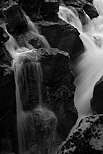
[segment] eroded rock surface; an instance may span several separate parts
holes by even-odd
[[[58,22],[45,22],[47,21],[37,23],[37,25],[38,25],[40,29],[40,33],[45,36],[49,43],[52,48],[57,48],[63,51],[64,51],[68,52],[72,60],[73,59],[74,59],[83,52],[83,44],[79,37],[79,32],[74,27],[69,24],[68,24],[61,20],[56,21]]]
[[[101,154],[103,150],[103,116],[102,114],[100,115],[96,115],[87,117],[83,119],[79,122],[79,124],[75,130],[72,135],[70,135],[65,143],[62,147],[60,151],[59,150],[58,154],[92,154],[90,153],[97,154]]]

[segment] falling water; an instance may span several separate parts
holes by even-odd
[[[31,80],[34,80],[35,78],[37,85],[38,95],[39,105],[42,106],[42,94],[41,90],[42,80],[42,71],[41,66],[39,62],[37,62],[38,60],[36,52],[37,52],[36,49],[29,50],[28,48],[20,48],[16,42],[16,40],[8,33],[10,38],[5,44],[6,49],[8,50],[13,60],[12,66],[14,70],[15,79],[16,89],[16,98],[17,116],[17,122],[18,136],[19,154],[23,154],[28,153],[29,150],[28,150],[30,142],[31,139],[32,141],[33,136],[33,132],[31,129],[32,121],[30,117],[30,114],[24,111],[23,109],[23,105],[25,105],[29,100],[29,91],[28,87],[27,76],[30,76]],[[25,62],[26,58],[29,61]],[[33,89],[31,90],[35,92],[35,89]],[[27,137],[28,135],[28,139]]]
[[[26,53],[23,54],[25,55],[18,55],[21,57],[18,57],[18,58],[14,65],[15,65],[14,67],[16,88],[16,94],[17,112],[17,116],[18,130],[18,134],[19,152],[20,154],[24,154],[25,152],[29,151],[28,147],[30,143],[30,142],[33,138],[32,139],[33,134],[32,127],[32,119],[29,119],[28,121],[29,115],[29,114],[23,111],[23,104],[26,105],[24,104],[28,103],[29,97],[29,92],[27,78],[28,74],[31,78],[36,78],[37,84],[38,93],[39,105],[42,105],[41,87],[41,81],[42,76],[40,76],[41,74],[41,67],[39,63],[40,62],[34,62],[35,57],[28,55],[28,53],[31,54],[32,52],[30,51]],[[24,62],[27,57],[30,61],[31,62]],[[32,91],[35,91],[35,89],[32,89]],[[30,135],[27,135],[28,134]]]
[[[102,15],[103,17],[103,0],[93,0],[93,3],[99,14],[100,15]]]
[[[42,91],[41,93],[42,85],[43,80],[42,82],[43,79],[42,72],[41,65],[38,61],[36,64],[36,68],[37,72],[36,75],[37,73],[36,79],[38,91],[39,105],[40,106],[42,106]]]
[[[59,10],[58,14],[59,18],[60,18],[69,24],[70,24],[76,28],[79,28],[77,29],[82,30],[82,25],[79,19],[77,11],[74,9],[72,8],[74,7],[68,7],[68,8],[65,6],[59,6]]]
[[[80,118],[87,115],[92,114],[91,108],[90,105],[90,101],[92,97],[93,93],[93,89],[96,82],[100,79],[103,74],[103,17],[101,16],[98,17],[92,20],[89,19],[88,22],[87,27],[84,32],[84,28],[82,24],[82,27],[80,23],[79,16],[77,22],[75,21],[77,17],[77,15],[71,10],[63,6],[60,6],[60,9],[58,14],[60,18],[64,20],[68,23],[77,28],[80,33],[80,39],[81,39],[83,43],[85,48],[85,52],[78,58],[78,61],[75,68],[76,68],[77,74],[78,74],[75,80],[76,87],[75,96],[74,101],[75,99],[75,106],[77,107],[78,113]],[[102,0],[101,1],[98,0],[98,2],[96,0],[93,1],[98,3],[95,3],[97,4],[99,3],[99,6],[98,9],[100,9],[98,12],[102,10],[102,8],[99,8],[103,3]],[[100,4],[99,2],[101,2],[102,4]],[[71,17],[73,18],[71,21]],[[71,15],[72,13],[73,17]]]
[[[26,14],[23,10],[23,12],[25,17],[28,23],[29,29],[31,32],[41,40],[45,48],[50,48],[50,46],[48,42],[44,36],[40,34],[37,27]]]

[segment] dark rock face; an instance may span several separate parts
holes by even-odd
[[[8,52],[5,48],[3,44],[4,41],[5,43],[8,39],[8,37],[6,34],[7,37],[3,38],[3,36],[4,31],[0,31],[3,32],[3,33],[0,33],[0,151],[5,151],[5,147],[8,152],[17,152],[17,140],[16,117],[16,107],[15,90],[15,84],[13,71],[12,71],[6,68],[10,68],[11,64],[11,62],[12,58],[10,56]]]
[[[41,13],[43,17],[43,18],[48,20],[49,19],[53,19],[57,18],[58,14],[57,16],[57,12],[59,11],[59,0],[51,0],[53,1],[49,0],[43,0],[45,1],[41,8]]]
[[[103,150],[103,145],[102,147],[103,139],[103,115],[93,115],[95,116],[90,116],[85,118],[81,120],[78,126],[73,133],[67,140],[58,153],[59,154],[92,154],[90,153],[97,154],[101,154]]]
[[[74,125],[76,121],[78,116],[77,111],[74,105],[74,95],[75,87],[73,83],[74,82],[74,78],[72,73],[69,67],[69,59],[65,52],[64,53],[56,49],[47,50],[43,49],[43,51],[41,48],[40,52],[44,55],[43,58],[41,56],[41,64],[43,72],[43,81],[45,88],[46,86],[47,92],[46,90],[47,97],[46,101],[43,101],[47,103],[45,105],[53,111],[57,117],[58,120],[57,131],[61,138],[66,138],[73,125]]]
[[[82,51],[83,53],[83,44],[79,37],[79,33],[74,27],[70,25],[65,23],[64,21],[60,20],[56,21],[58,22],[40,22],[37,24],[40,28],[41,34],[45,36],[49,43],[51,47],[60,49],[60,50],[68,52],[71,58],[71,59],[75,59]]]
[[[93,98],[91,100],[91,107],[94,112],[95,114],[95,112],[99,114],[103,113],[103,75],[101,78],[96,84],[94,88],[93,94]]]
[[[14,3],[8,7],[7,8],[3,10],[4,16],[5,14],[5,18],[7,25],[7,29],[10,34],[13,34],[14,32],[17,33],[17,34],[22,32],[22,33],[26,31],[27,31],[28,27],[28,24],[26,19],[23,13],[21,8],[20,8],[18,4]],[[16,15],[15,13],[16,11]]]
[[[23,1],[19,1],[19,3],[23,9],[27,14],[28,15],[33,19],[35,20],[48,19],[48,20],[52,18],[55,18],[53,19],[57,18],[57,13],[59,9],[59,1],[57,0],[52,0],[54,1],[48,0],[37,0],[34,2],[33,0],[27,1],[29,0],[25,0]]]
[[[72,6],[82,7],[86,2],[86,0],[63,0],[66,5],[69,6],[69,5]]]
[[[86,3],[83,7],[83,9],[86,13],[91,19],[98,17],[99,15],[96,9],[93,5],[94,4],[88,3]]]

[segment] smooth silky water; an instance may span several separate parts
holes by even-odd
[[[72,9],[68,8],[65,6],[60,6],[59,9],[58,16],[63,20],[75,27],[80,33],[80,38],[82,41],[84,45],[85,51],[84,53],[80,55],[75,66],[75,68],[77,76],[75,80],[76,89],[75,93],[74,102],[75,100],[75,105],[78,111],[79,118],[77,119],[81,119],[84,116],[91,115],[92,113],[92,111],[90,105],[90,101],[93,95],[93,90],[94,86],[99,79],[100,79],[103,74],[103,19],[101,9],[102,11],[103,5],[103,1],[101,0],[94,0],[94,4],[100,14],[96,19],[95,17],[92,21],[86,14],[87,21],[85,25],[82,25],[77,13],[75,13]],[[98,5],[99,3],[99,7]]]
[[[102,13],[100,13],[100,10],[102,10],[102,1],[97,0],[99,1],[98,2],[95,0],[94,3],[97,9],[97,4],[99,3],[98,11],[100,15],[96,18],[92,20],[86,15],[87,17],[87,21],[88,21],[86,25],[82,25],[80,19],[79,21],[78,13],[72,9],[64,6],[60,6],[59,9],[58,16],[63,20],[69,24],[70,24],[76,28],[77,28],[80,33],[80,38],[84,44],[85,52],[78,58],[77,63],[75,68],[77,73],[77,76],[75,80],[76,88],[74,100],[75,100],[75,105],[78,111],[79,117],[80,118],[84,116],[91,115],[92,113],[90,105],[90,101],[92,97],[93,93],[93,89],[96,82],[100,79],[103,74],[103,25],[103,20]],[[29,74],[31,72],[35,71],[34,72],[34,77],[36,78],[37,84],[39,103],[40,106],[37,108],[41,110],[42,106],[42,94],[41,90],[42,82],[42,73],[41,66],[39,62],[34,62],[33,60],[35,57],[36,49],[22,48],[20,48],[13,37],[9,34],[10,38],[8,42],[5,43],[5,47],[9,52],[13,60],[12,65],[12,67],[14,71],[16,88],[16,94],[17,116],[17,120],[18,136],[19,150],[19,154],[24,154],[29,153],[28,143],[26,143],[25,139],[25,135],[28,130],[28,136],[32,139],[31,131],[31,127],[27,130],[29,123],[28,124],[28,119],[29,113],[24,112],[23,107],[23,103],[27,101],[29,97],[29,92],[27,83],[26,78],[26,70],[24,69],[23,60],[28,57],[31,62],[32,67],[31,66],[30,68],[28,63]],[[39,32],[35,25],[31,22],[29,18],[25,15],[28,21],[29,26],[31,31],[37,36],[42,39],[44,43],[46,48],[50,48],[49,44],[43,36],[39,34]]]
[[[30,118],[29,120],[30,114],[31,113],[23,111],[23,104],[27,104],[26,103],[29,99],[29,92],[27,79],[27,75],[28,75],[33,78],[35,78],[37,86],[38,94],[38,101],[39,103],[37,109],[42,112],[42,109],[45,113],[45,109],[43,109],[42,103],[42,95],[41,88],[43,79],[42,74],[42,70],[40,62],[38,62],[36,54],[37,50],[35,48],[31,49],[23,47],[21,49],[12,35],[11,35],[7,32],[5,24],[2,27],[5,29],[8,34],[10,38],[5,44],[5,46],[7,50],[11,56],[13,60],[12,61],[12,66],[11,66],[14,72],[15,81],[16,89],[16,101],[17,119],[17,124],[18,138],[19,154],[29,154],[30,152],[30,145],[29,145],[34,136],[31,126],[33,121]],[[29,30],[42,41],[45,47],[46,48],[50,48],[50,46],[44,36],[40,35],[38,30],[36,26],[34,24],[25,13],[25,16],[27,20],[29,26]],[[25,59],[27,59],[30,61],[25,65],[27,65],[26,68],[24,63]]]

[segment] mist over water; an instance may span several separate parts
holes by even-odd
[[[88,23],[87,21],[86,25],[82,25],[81,22],[77,16],[78,15],[68,8],[63,6],[60,6],[60,9],[58,14],[61,19],[62,19],[76,28],[77,28],[80,33],[80,36],[79,36],[82,41],[84,45],[85,51],[82,55],[80,55],[75,66],[75,69],[77,73],[77,76],[75,80],[76,88],[74,100],[75,100],[75,105],[77,108],[79,117],[80,119],[83,115],[84,116],[92,114],[91,108],[90,105],[90,101],[93,95],[93,90],[94,86],[99,79],[100,79],[103,74],[103,19],[101,9],[102,11],[103,1],[101,0],[94,0],[94,4],[95,4],[98,11],[101,15],[99,17],[95,18],[92,20],[86,15]],[[78,19],[77,21],[75,20]]]

